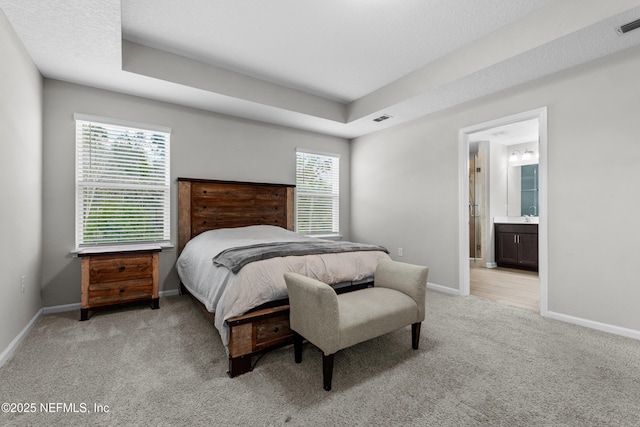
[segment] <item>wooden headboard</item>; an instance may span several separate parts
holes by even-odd
[[[180,253],[189,240],[202,232],[214,229],[238,227],[252,225],[276,225],[294,231],[294,185],[196,179],[178,178],[178,253]]]

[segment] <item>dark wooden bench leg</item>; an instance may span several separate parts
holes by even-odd
[[[419,347],[419,340],[420,336],[421,322],[416,323],[412,324],[412,348],[414,349],[418,349]]]
[[[335,353],[330,355],[323,355],[323,385],[326,392],[331,390],[332,379],[333,367],[334,357]]]
[[[297,363],[301,363],[302,359],[302,351],[303,337],[297,333],[294,332],[293,341],[294,339],[294,352],[295,362]]]

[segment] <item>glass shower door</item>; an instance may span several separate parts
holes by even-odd
[[[479,202],[480,195],[479,186],[479,178],[478,174],[481,170],[478,159],[478,153],[470,153],[469,168],[469,227],[470,231],[469,242],[469,250],[470,258],[474,261],[482,257],[481,236],[481,230]]]

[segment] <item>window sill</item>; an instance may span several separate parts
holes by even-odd
[[[331,234],[308,234],[304,236],[309,237],[322,239],[335,240],[341,240],[343,236],[341,234],[333,233]]]
[[[75,249],[69,252],[73,256],[81,256],[86,255],[124,252],[147,251],[156,251],[160,252],[174,249],[174,246],[169,243],[158,244],[150,243],[142,243],[140,244],[128,244],[96,246],[88,246]]]

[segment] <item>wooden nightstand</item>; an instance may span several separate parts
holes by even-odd
[[[87,320],[89,316],[89,310],[98,307],[111,306],[131,302],[149,300],[152,309],[159,309],[159,292],[158,288],[159,276],[159,253],[162,249],[158,246],[139,245],[133,246],[102,248],[89,248],[81,250],[77,255],[82,258],[81,321]]]

